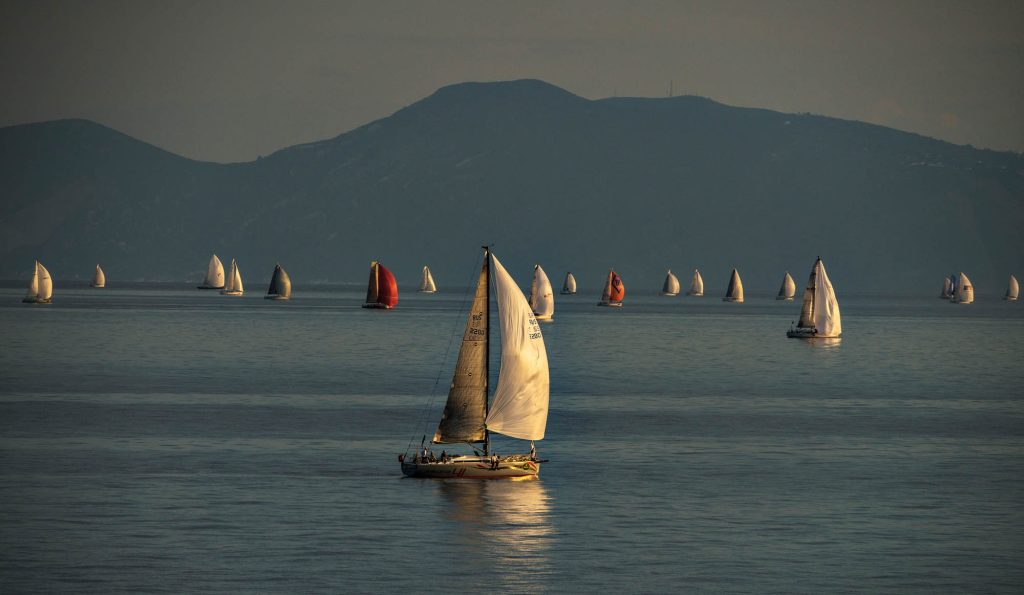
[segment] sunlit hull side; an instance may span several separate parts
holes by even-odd
[[[511,479],[534,478],[538,476],[540,463],[530,459],[528,455],[508,457],[502,460],[498,465],[497,469],[492,469],[489,459],[478,457],[457,457],[449,462],[402,462],[401,467],[403,474],[408,477],[431,478],[484,479]]]
[[[600,306],[609,307],[622,307],[622,303],[620,302],[600,302],[596,305]]]
[[[777,295],[776,300],[787,301],[794,301],[794,297],[778,296]]]
[[[242,296],[244,292],[236,291],[226,291],[222,290],[221,293],[222,295],[233,296]]]
[[[661,294],[662,296],[673,297],[677,296],[679,295],[678,291],[677,293],[666,292],[662,292]]]
[[[265,298],[266,299],[278,301],[284,301],[289,300],[289,296],[277,295],[266,295]]]
[[[41,304],[48,304],[52,303],[52,299],[41,299],[37,297],[27,297],[22,300],[22,303]]]

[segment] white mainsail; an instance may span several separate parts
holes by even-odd
[[[538,320],[548,320],[552,318],[554,311],[554,306],[553,289],[548,277],[538,263],[535,265],[533,282],[531,286],[530,305],[533,312]]]
[[[219,289],[224,287],[225,283],[225,277],[223,264],[215,253],[209,261],[207,274],[200,288],[213,289]]]
[[[960,272],[955,294],[953,302],[963,304],[971,304],[974,300],[974,291],[970,279],[962,272]]]
[[[791,300],[795,297],[796,287],[795,282],[791,275],[786,271],[783,281],[776,299],[779,300]]]
[[[33,300],[38,297],[39,289],[39,271],[40,263],[36,260],[33,265],[32,274],[25,299],[26,300]]]
[[[501,366],[497,385],[485,423],[489,430],[515,438],[527,440],[539,440],[544,438],[549,402],[549,372],[546,351],[540,327],[521,291],[496,257],[492,254],[495,287],[501,331]]]
[[[1009,301],[1013,301],[1018,299],[1019,295],[1019,285],[1018,281],[1015,276],[1011,274],[1009,278],[1009,282],[1007,291],[1004,299]]]
[[[690,287],[686,293],[692,296],[703,296],[704,290],[704,283],[701,275],[698,269],[695,269],[694,272]]]
[[[743,286],[739,275],[737,269],[733,268],[726,294],[722,301],[741,303],[744,301]]]
[[[422,279],[419,291],[426,293],[436,293],[436,286],[431,273],[428,267],[424,265],[422,272]]]
[[[101,288],[105,287],[105,275],[99,264],[97,264],[95,269],[94,278],[91,284],[92,287],[97,288]]]
[[[679,280],[669,269],[662,288],[662,294],[668,296],[675,296],[679,294],[681,288]]]
[[[577,290],[576,284],[576,280],[571,272],[567,272],[563,285],[561,292],[563,294],[575,294]]]

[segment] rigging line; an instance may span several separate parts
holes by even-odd
[[[438,373],[430,393],[430,397],[422,409],[415,427],[421,427],[428,431],[427,418],[437,396],[437,390],[441,377],[444,372],[445,368],[455,336],[462,327],[459,323],[462,319],[458,314],[455,319],[456,320],[455,327],[450,335]],[[468,296],[471,291],[475,293],[476,285],[472,273],[466,289],[457,312],[461,314],[465,311],[465,304]],[[409,442],[404,453],[407,454],[415,440],[415,432],[410,438]],[[478,270],[475,275],[479,275]]]

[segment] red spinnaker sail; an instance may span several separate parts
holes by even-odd
[[[387,268],[382,265],[378,264],[379,270],[377,303],[391,308],[398,304],[398,295],[397,284],[394,276]]]
[[[620,302],[623,300],[625,293],[625,289],[620,277],[617,273],[612,272],[611,286],[609,294],[609,302]]]

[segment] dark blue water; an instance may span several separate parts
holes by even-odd
[[[872,592],[1019,592],[1024,580],[1024,358],[1024,306],[984,295],[967,307],[928,297],[840,296],[845,334],[839,344],[823,345],[784,338],[800,306],[756,295],[740,306],[715,298],[663,298],[631,292],[621,310],[594,307],[598,295],[558,296],[554,323],[543,325],[551,366],[552,396],[547,438],[537,447],[550,460],[535,483],[402,480],[395,456],[435,428],[456,354],[445,352],[464,322],[462,290],[428,296],[403,291],[398,310],[362,311],[363,288],[299,289],[291,303],[265,302],[257,292],[235,299],[185,287],[149,286],[95,290],[59,286],[52,306],[23,306],[20,288],[0,289],[0,581],[4,591],[149,592],[583,591]],[[498,442],[499,453],[526,447],[509,442]]]

